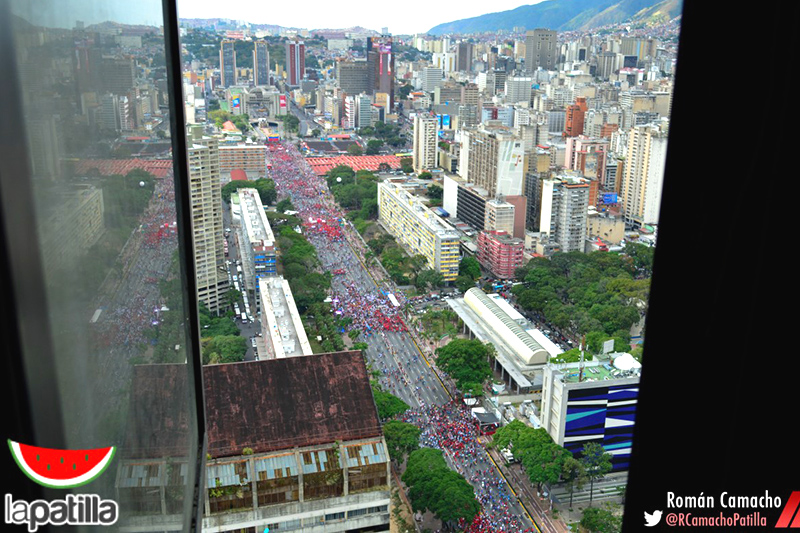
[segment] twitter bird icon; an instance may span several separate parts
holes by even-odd
[[[644,512],[645,522],[646,527],[652,527],[656,525],[661,521],[662,511],[656,509],[652,514]]]

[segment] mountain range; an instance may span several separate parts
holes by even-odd
[[[532,5],[526,5],[510,10],[487,14],[437,25],[427,32],[432,35],[495,32],[500,29],[510,31],[517,26],[531,30],[537,28],[546,28],[561,31],[575,31],[586,30],[623,22],[664,23],[680,15],[682,10],[683,0],[548,0]]]

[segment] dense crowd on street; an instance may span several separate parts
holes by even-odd
[[[351,318],[348,329],[357,329],[367,337],[376,337],[377,345],[382,347],[372,359],[373,368],[380,373],[379,382],[384,389],[397,395],[411,396],[419,407],[412,408],[399,418],[421,428],[420,445],[444,450],[453,465],[473,486],[482,511],[471,524],[462,524],[462,529],[472,533],[525,533],[533,530],[525,527],[513,508],[516,499],[491,463],[485,450],[477,440],[478,430],[470,411],[463,403],[452,401],[444,405],[426,404],[419,392],[427,384],[424,375],[412,378],[408,368],[419,361],[419,356],[400,353],[387,338],[393,332],[409,332],[399,312],[406,298],[394,289],[375,270],[370,270],[383,285],[383,289],[364,290],[364,284],[358,282],[357,274],[367,267],[354,256],[353,250],[363,257],[367,250],[363,240],[356,236],[328,189],[325,180],[315,174],[295,147],[290,145],[270,145],[271,176],[280,195],[289,197],[303,223],[304,233],[317,250],[323,270],[333,273],[331,302],[332,310],[336,315]],[[391,291],[401,305],[395,306],[387,297]]]

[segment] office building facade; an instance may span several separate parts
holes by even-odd
[[[285,57],[286,83],[291,87],[298,87],[305,74],[305,45],[303,41],[297,40],[285,42]]]
[[[229,40],[223,40],[220,46],[220,86],[225,88],[237,85],[237,75],[238,71],[236,61],[235,41]]]
[[[270,85],[270,58],[268,44],[264,41],[256,41],[254,45],[253,58],[253,80],[255,86],[265,86]]]
[[[586,234],[590,189],[589,181],[582,178],[563,175],[543,180],[540,214],[540,231],[548,234],[551,241],[555,241],[559,245],[561,252],[584,251],[584,242]]]
[[[481,265],[499,279],[514,279],[515,271],[523,265],[524,241],[511,235],[504,231],[490,231],[486,230],[478,233],[477,244],[478,249],[477,258]]]
[[[526,34],[525,48],[526,52],[525,59],[525,70],[528,72],[533,72],[540,68],[544,70],[555,70],[558,57],[557,35],[555,30],[543,29],[530,30]]]

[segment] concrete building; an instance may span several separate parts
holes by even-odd
[[[197,529],[222,532],[249,530],[299,531],[305,533],[360,531],[389,532],[391,479],[389,458],[361,351],[351,351],[229,364],[206,365],[202,368],[207,427],[207,459],[205,463],[204,493],[200,497],[204,517]],[[121,532],[168,530],[172,524],[182,524],[183,494],[190,465],[174,451],[183,450],[190,433],[189,417],[182,411],[188,386],[184,364],[135,365],[130,398],[131,424],[117,458],[116,501],[138,511],[121,518],[117,526]],[[163,414],[156,420],[163,424],[163,432],[152,426],[154,409]]]
[[[265,86],[270,85],[270,59],[267,41],[258,41],[254,44],[253,59],[253,80],[255,86]]]
[[[236,62],[235,41],[231,40],[222,40],[220,47],[220,87],[224,88],[237,85],[237,69]]]
[[[589,201],[589,181],[579,177],[562,175],[542,180],[542,192],[539,231],[549,233],[551,240],[559,244],[561,252],[583,251],[586,232]]]
[[[442,85],[444,72],[441,68],[429,67],[425,67],[420,74],[421,88],[425,93],[433,93],[434,89],[439,86]]]
[[[592,238],[600,237],[603,241],[615,244],[620,244],[625,237],[625,228],[624,217],[613,215],[607,212],[599,212],[595,209],[590,209],[587,218],[587,237]]]
[[[613,353],[601,360],[567,364],[554,362],[543,367],[541,423],[555,442],[579,457],[585,444],[591,442],[601,444],[612,457],[613,471],[627,470],[629,465],[640,377],[640,365],[628,354]]]
[[[416,172],[435,169],[437,165],[436,155],[438,146],[438,121],[435,115],[418,113],[414,118],[413,135],[413,167]]]
[[[532,93],[533,77],[528,77],[515,76],[507,78],[504,84],[505,94],[505,101],[509,104],[513,104],[522,102],[526,103],[530,102]]]
[[[288,282],[281,276],[273,276],[260,278],[259,288],[261,308],[261,322],[267,360],[299,356],[309,356],[313,354]]]
[[[219,151],[217,138],[203,136],[203,126],[194,125],[188,127],[188,161],[193,223],[192,227],[194,246],[195,269],[197,281],[197,297],[213,313],[217,313],[222,309],[224,296],[228,288],[228,278],[223,272],[224,258],[223,243],[224,239],[220,177]]]
[[[506,195],[523,195],[524,157],[522,142],[509,128],[490,122],[476,130],[462,133],[461,149],[463,155],[459,166],[465,179],[488,192],[488,197],[494,197],[499,194]]]
[[[483,231],[478,234],[477,243],[478,252],[477,258],[481,265],[499,279],[515,279],[515,271],[523,265],[524,241],[504,231]]]
[[[483,229],[487,231],[502,231],[512,235],[514,231],[515,213],[515,207],[514,205],[499,199],[491,199],[486,201],[484,219]]]
[[[347,95],[355,95],[363,93],[373,94],[370,66],[366,60],[352,60],[340,59],[336,61],[335,74],[338,85]]]
[[[445,281],[453,281],[458,276],[459,256],[459,237],[456,231],[440,217],[434,213],[417,198],[398,184],[383,181],[378,187],[378,199],[379,221],[397,240],[405,246],[411,255],[423,255],[426,259],[429,267],[442,275]]]
[[[40,232],[41,238],[42,260],[45,271],[51,274],[50,279],[58,279],[52,277],[55,273],[78,268],[80,262],[94,245],[99,241],[106,229],[104,214],[103,189],[87,185],[76,185],[59,186],[59,202],[43,206],[47,211],[43,218]],[[51,185],[51,192],[55,192],[55,185]]]
[[[498,372],[505,383],[517,393],[527,393],[541,389],[543,367],[550,359],[564,352],[541,332],[533,328],[524,317],[498,294],[488,295],[478,288],[471,288],[465,293],[463,298],[446,299],[447,304],[458,316],[462,324],[462,333],[494,346],[496,353],[493,363],[494,372]]]
[[[253,180],[267,177],[266,158],[266,154],[267,150],[265,145],[251,142],[249,140],[245,142],[233,144],[219,144],[219,164],[221,184],[224,185],[231,181],[230,173],[234,170],[240,169],[245,171],[249,180]]]
[[[547,29],[534,29],[536,30],[527,31],[525,43],[525,70],[528,72],[533,72],[540,68],[546,70],[554,70],[556,67],[558,49],[556,37],[557,37],[556,31]]]
[[[237,190],[240,223],[237,229],[240,253],[244,278],[243,283],[244,290],[252,297],[258,310],[260,306],[260,279],[277,275],[277,259],[276,240],[268,220],[257,189],[241,188]]]
[[[366,48],[367,60],[370,72],[369,77],[372,84],[372,88],[369,94],[380,93],[386,93],[388,96],[388,101],[389,109],[394,109],[395,97],[394,99],[395,76],[395,54],[393,52],[393,38],[388,35],[382,35],[378,37],[367,37],[366,42]]]
[[[286,41],[285,46],[286,83],[291,87],[296,87],[300,85],[300,81],[304,78],[305,72],[305,45],[303,41],[297,40]]]
[[[668,132],[668,121],[663,119],[660,123],[633,127],[627,141],[627,149],[623,174],[620,184],[620,200],[627,224],[632,227],[636,228],[646,224],[654,224],[658,222],[667,150]]]
[[[457,71],[468,72],[472,71],[472,66],[474,50],[474,44],[465,41],[463,41],[458,43],[456,55],[457,55]]]

